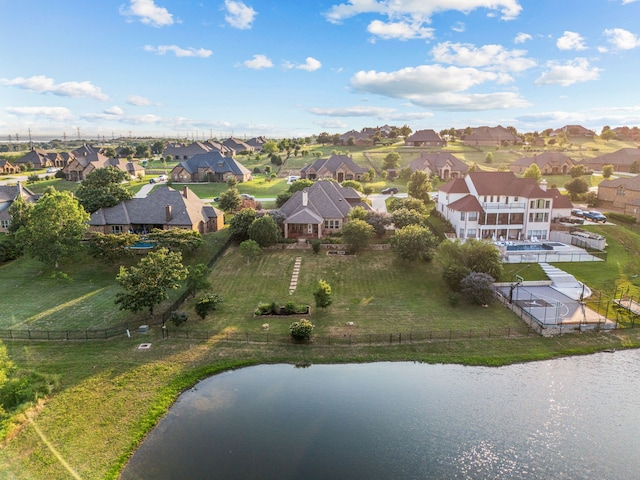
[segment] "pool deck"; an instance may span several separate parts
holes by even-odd
[[[573,262],[582,262],[603,261],[603,260],[588,253],[585,249],[555,241],[521,242],[523,241],[503,242],[494,242],[500,251],[504,263],[550,263]],[[544,244],[554,247],[551,249],[539,249]],[[509,250],[509,246],[514,246],[525,249]],[[537,249],[526,250],[526,246],[531,246]]]

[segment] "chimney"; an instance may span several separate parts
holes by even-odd
[[[188,188],[189,187],[185,186],[183,188],[183,196],[186,200],[188,197]]]
[[[306,189],[302,191],[302,204],[305,208],[308,204],[308,192]]]
[[[544,191],[548,190],[547,189],[547,181],[544,179],[542,179],[539,185],[540,188]]]
[[[166,221],[169,222],[171,221],[172,217],[172,209],[171,205],[166,205]]]

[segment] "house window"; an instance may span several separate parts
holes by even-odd
[[[463,221],[465,220],[465,213],[466,212],[462,211],[460,213],[460,220]]]
[[[478,219],[478,212],[469,212],[469,216],[468,217],[469,221],[477,221]]]
[[[114,234],[122,234],[124,231],[124,227],[121,225],[112,225],[111,228],[111,233]]]
[[[519,197],[517,196],[514,197],[514,202],[518,202],[519,201]]]
[[[536,213],[529,213],[529,221],[532,222],[547,222],[549,217],[549,213],[547,212],[540,212]]]
[[[621,186],[617,188],[616,195],[619,196],[625,196],[625,191],[624,187]]]
[[[461,239],[465,238],[464,235],[465,231],[464,228],[460,228],[459,231],[459,238]]]
[[[5,230],[8,229],[9,225],[9,220],[2,220],[0,223],[0,227]]]
[[[324,224],[324,228],[327,229],[339,229],[340,227],[340,220],[325,220]]]
[[[476,238],[476,229],[468,229],[467,232],[467,238]]]

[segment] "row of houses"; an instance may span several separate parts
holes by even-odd
[[[232,137],[220,142],[209,140],[203,142],[181,143],[168,143],[163,152],[163,157],[170,157],[176,161],[185,161],[197,155],[213,152],[217,152],[224,156],[233,157],[242,152],[256,153],[260,152],[268,139],[263,136],[258,136],[245,141]]]

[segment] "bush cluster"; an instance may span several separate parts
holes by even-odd
[[[282,315],[303,314],[308,312],[308,305],[297,304],[291,301],[282,306],[278,303],[274,301],[270,303],[263,303],[259,304],[255,311],[255,315]]]

